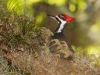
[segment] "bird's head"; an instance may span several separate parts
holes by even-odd
[[[56,16],[51,15],[47,15],[50,17],[54,19],[58,22],[66,21],[66,23],[69,23],[75,19],[75,18],[72,17],[66,14],[61,14],[59,15],[54,15]]]

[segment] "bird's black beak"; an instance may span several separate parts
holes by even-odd
[[[52,18],[55,18],[55,16],[51,15],[46,15]]]

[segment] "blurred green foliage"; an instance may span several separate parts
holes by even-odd
[[[28,16],[32,16],[32,9],[29,3],[28,5],[26,2],[26,0],[7,0],[7,7],[10,12],[13,12],[14,9],[17,13],[18,14],[26,14]]]

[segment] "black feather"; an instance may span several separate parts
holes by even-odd
[[[68,46],[69,50],[73,53],[75,52],[71,46],[69,42],[66,41],[66,37],[64,36],[63,32],[59,32],[61,33],[55,33],[53,37],[52,35],[52,39],[57,39],[61,41],[65,41]]]

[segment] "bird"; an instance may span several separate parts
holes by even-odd
[[[63,31],[68,24],[76,18],[74,18],[66,14],[61,14],[57,15],[46,15],[53,19],[57,21],[58,25],[54,32],[54,36],[53,34],[52,39],[57,39],[61,41],[65,41],[68,46],[69,49],[72,53],[76,53],[75,52],[72,47],[68,41],[66,41],[66,38],[64,34],[63,35]]]

